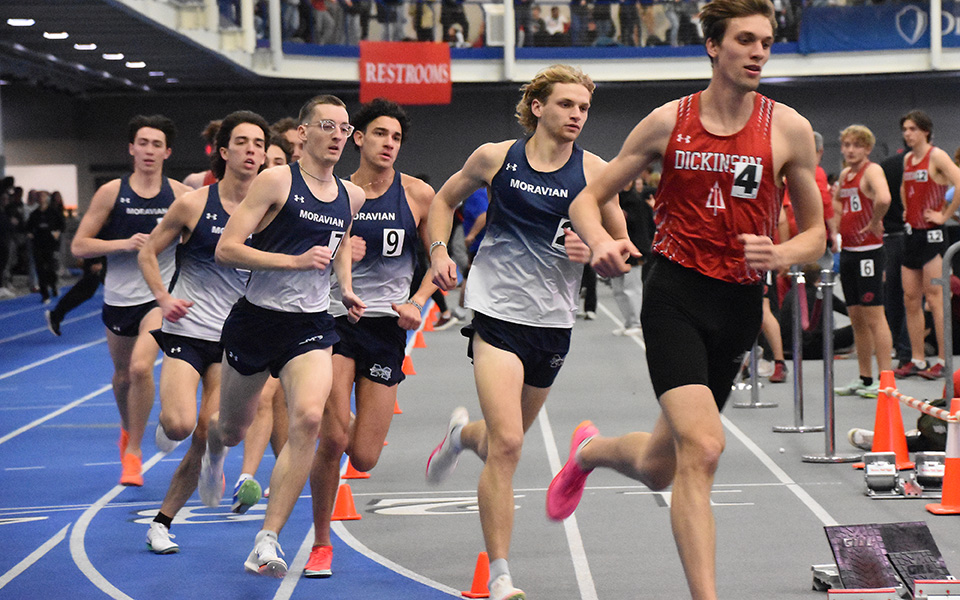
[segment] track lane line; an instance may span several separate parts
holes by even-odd
[[[39,560],[55,547],[66,537],[66,533],[70,526],[69,524],[65,526],[56,534],[48,540],[37,549],[4,574],[0,576],[0,589],[1,589],[19,575]]]

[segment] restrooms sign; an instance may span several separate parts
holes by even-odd
[[[451,100],[452,84],[450,73],[450,52],[448,44],[429,42],[375,42],[361,41],[360,46],[359,73],[361,102],[366,103],[378,97],[386,98],[399,104],[414,105],[449,104]]]

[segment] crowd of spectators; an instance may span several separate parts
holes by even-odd
[[[360,40],[405,41],[444,41],[458,47],[486,45],[483,0],[332,0],[281,0],[282,38],[286,41],[324,45],[357,45]],[[520,47],[565,46],[679,46],[703,43],[697,16],[702,3],[697,0],[557,0],[542,2],[531,0],[513,0],[517,30],[516,45]],[[779,26],[778,41],[797,41],[800,8],[803,4],[834,3],[842,0],[774,0]],[[255,19],[259,38],[266,37],[268,29],[268,0],[258,0],[255,5]],[[239,0],[219,0],[223,24],[239,24]]]
[[[69,238],[70,231],[76,229],[76,220],[72,210],[64,210],[62,195],[58,191],[30,190],[25,194],[23,188],[16,185],[13,177],[6,177],[0,183],[0,298],[13,297],[14,276],[21,276],[32,293],[38,293],[45,304],[59,294],[59,276],[67,267],[63,258],[63,242]]]

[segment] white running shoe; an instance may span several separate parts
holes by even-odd
[[[147,547],[154,553],[163,555],[167,554],[178,553],[180,548],[175,542],[171,541],[175,536],[169,533],[169,529],[161,523],[157,522],[151,522],[148,531],[146,538]]]
[[[858,428],[853,428],[848,431],[847,435],[849,443],[853,446],[857,448],[868,452],[872,450],[874,432],[869,430]]]
[[[280,556],[284,554],[276,538],[272,536],[268,536],[262,531],[257,534],[255,546],[248,556],[244,564],[245,570],[252,573],[271,576],[283,579],[287,571],[287,564]]]
[[[510,575],[505,574],[498,577],[488,585],[491,600],[525,600],[526,596],[523,591],[513,586],[512,580]]]
[[[198,482],[198,491],[203,504],[211,508],[217,508],[221,502],[225,489],[225,480],[223,468],[228,449],[225,448],[220,456],[212,458],[208,448],[202,459],[200,476]]]
[[[158,422],[155,434],[155,442],[157,449],[164,453],[168,454],[174,450],[179,446],[180,442],[168,438],[163,428],[162,423]]]
[[[428,483],[438,484],[445,480],[456,468],[462,448],[454,448],[452,441],[452,434],[457,428],[461,428],[469,422],[469,416],[466,407],[458,407],[452,413],[445,438],[433,451],[428,459],[426,470],[426,479]]]

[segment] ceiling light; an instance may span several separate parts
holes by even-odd
[[[98,49],[96,43],[90,43],[86,44],[76,43],[74,45],[74,49],[80,51],[90,51]]]
[[[102,58],[106,60],[116,61],[125,59],[123,53],[102,53]]]
[[[172,84],[179,83],[179,79],[175,78],[166,78],[165,82],[169,84]]]
[[[59,58],[52,54],[47,54],[45,55],[48,60],[52,62],[59,62]]]
[[[35,25],[35,20],[30,18],[7,18],[7,24],[14,27],[29,27]]]
[[[74,68],[82,72],[86,72],[88,69],[85,65],[77,63],[78,64],[74,64]]]
[[[132,69],[141,69],[145,67],[146,63],[142,61],[129,61],[125,63],[125,67]]]
[[[166,74],[162,71],[151,71],[147,74],[151,77],[162,77]]]
[[[67,39],[70,35],[66,32],[44,32],[43,35],[45,39],[52,40],[58,40]]]
[[[26,50],[26,47],[16,42],[12,44],[12,46],[15,50],[20,51],[22,52]]]

